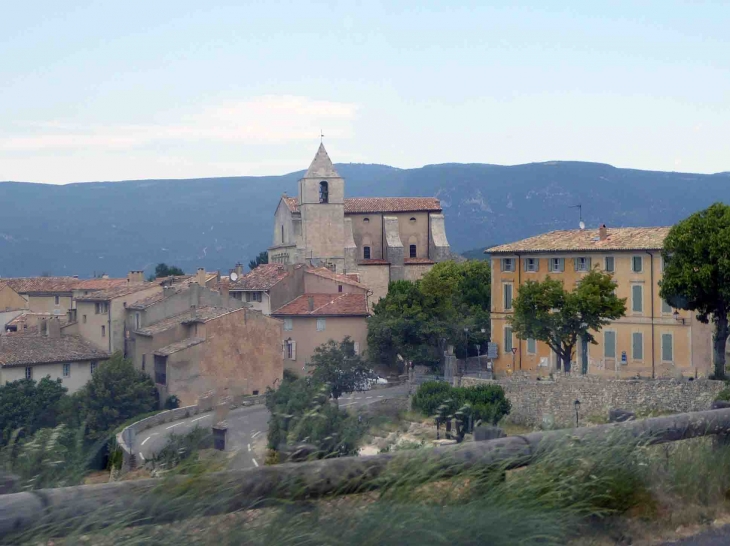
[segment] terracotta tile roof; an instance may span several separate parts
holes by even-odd
[[[305,294],[295,299],[272,313],[273,316],[368,316],[367,299],[367,294],[344,293],[339,294]],[[309,303],[311,297],[313,310],[309,311]]]
[[[78,336],[72,335],[53,338],[42,336],[17,335],[0,337],[0,366],[28,366],[37,364],[67,362],[90,360],[104,360],[110,357],[109,353],[98,348],[91,343]]]
[[[26,312],[17,316],[7,323],[4,327],[16,327],[16,332],[8,331],[6,335],[34,335],[39,332],[38,319],[55,317],[61,327],[68,324],[68,315],[54,315],[50,313],[42,313]]]
[[[319,267],[321,268],[307,269],[305,273],[334,281],[338,283],[354,286],[365,289],[369,289],[366,285],[362,284],[346,275],[335,273],[325,267]]]
[[[129,309],[138,310],[143,310],[161,301],[166,297],[169,297],[170,295],[179,293],[189,288],[191,284],[195,283],[195,277],[175,277],[174,282],[170,282],[170,278],[166,278],[164,282],[165,286],[162,291],[160,291],[146,298],[137,301],[127,306]],[[153,287],[155,283],[161,284],[156,281],[153,283],[149,283],[149,287]]]
[[[94,292],[87,295],[76,298],[77,301],[108,301],[144,290],[159,287],[160,284],[144,282],[142,283],[124,283],[126,284]]]
[[[484,253],[501,254],[523,252],[550,252],[595,251],[642,250],[660,250],[663,246],[663,242],[671,227],[626,227],[624,228],[608,228],[606,240],[600,241],[598,229],[574,230],[564,230],[554,231],[512,243],[498,246],[487,249]]]
[[[408,265],[409,264],[413,265],[414,264],[424,264],[426,265],[431,264],[435,264],[435,262],[434,261],[427,258],[404,258],[404,264]]]
[[[168,356],[175,353],[186,349],[204,342],[206,339],[195,337],[191,337],[171,344],[155,351],[153,355],[162,356]]]
[[[365,197],[361,198],[350,198],[344,200],[345,213],[366,213],[389,212],[413,212],[422,211],[439,212],[442,210],[439,199],[431,197]]]
[[[235,282],[229,283],[229,291],[251,290],[264,291],[268,290],[288,275],[287,267],[284,264],[274,263],[260,265],[247,274],[242,276]]]
[[[367,260],[362,260],[358,261],[358,265],[388,265],[391,263],[386,260],[380,259],[365,259]]]
[[[243,312],[243,308],[238,308],[234,309],[221,307],[207,306],[197,308],[194,312],[191,311],[187,313],[187,316],[183,322],[202,322],[204,323],[228,314],[240,311]]]
[[[439,199],[430,197],[364,197],[360,198],[348,198],[344,199],[344,214],[363,213],[396,212],[441,212],[442,210]],[[283,197],[289,209],[293,213],[300,213],[298,197]]]
[[[159,321],[140,329],[134,331],[135,333],[146,336],[152,336],[170,329],[174,328],[179,325],[194,322],[207,322],[214,319],[232,312],[241,311],[243,308],[232,309],[219,307],[205,306],[192,310],[192,309],[165,319]]]
[[[46,293],[71,293],[74,288],[82,281],[73,277],[31,277],[29,278],[12,278],[0,279],[0,283],[8,286],[19,294]]]
[[[104,290],[126,284],[127,280],[124,278],[112,278],[107,279],[99,278],[82,280],[73,288],[76,290]]]

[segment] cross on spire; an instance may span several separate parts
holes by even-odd
[[[320,134],[321,142],[322,144],[324,135],[322,131],[323,130],[320,130]]]

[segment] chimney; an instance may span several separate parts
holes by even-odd
[[[47,327],[47,337],[57,339],[61,337],[60,322],[58,317],[53,317],[48,320]]]
[[[128,273],[127,278],[127,283],[140,283],[144,282],[144,276],[143,271],[137,270],[133,270]]]
[[[48,328],[47,319],[45,318],[39,318],[38,323],[37,321],[38,331],[38,335],[41,337],[46,337],[48,334]]]
[[[206,272],[204,268],[199,268],[197,269],[196,278],[196,282],[202,287],[206,286]]]
[[[602,224],[599,229],[599,239],[600,241],[604,241],[608,238],[608,233],[607,228],[605,224]]]
[[[314,300],[312,296],[308,297],[308,309],[310,312],[314,310]]]
[[[235,272],[240,278],[243,274],[243,265],[239,262],[240,263],[236,263],[234,269]]]

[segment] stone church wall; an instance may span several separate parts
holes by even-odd
[[[445,220],[443,214],[430,214],[430,222],[431,228],[429,236],[429,258],[434,261],[439,262],[448,260],[451,254],[449,243],[446,237]]]
[[[373,292],[369,300],[372,306],[387,295],[390,277],[389,272],[389,265],[386,264],[382,265],[374,265],[360,266],[358,270],[360,277],[360,282],[370,288]]]

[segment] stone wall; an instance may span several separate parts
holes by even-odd
[[[664,411],[673,412],[684,412],[708,410],[716,396],[724,386],[724,382],[701,379],[693,381],[668,379],[648,380],[620,380],[591,377],[575,377],[541,381],[519,377],[493,381],[475,378],[464,377],[459,381],[462,386],[490,383],[501,385],[512,405],[510,421],[532,427],[545,423],[566,426],[575,424],[575,400],[580,400],[579,419],[583,422],[589,416],[607,417],[609,409],[618,408],[634,412]],[[455,377],[455,384],[460,379]]]
[[[432,260],[438,262],[449,260],[451,254],[449,244],[446,235],[445,222],[444,215],[431,213],[429,216],[430,220],[429,245],[429,252],[428,257]]]

